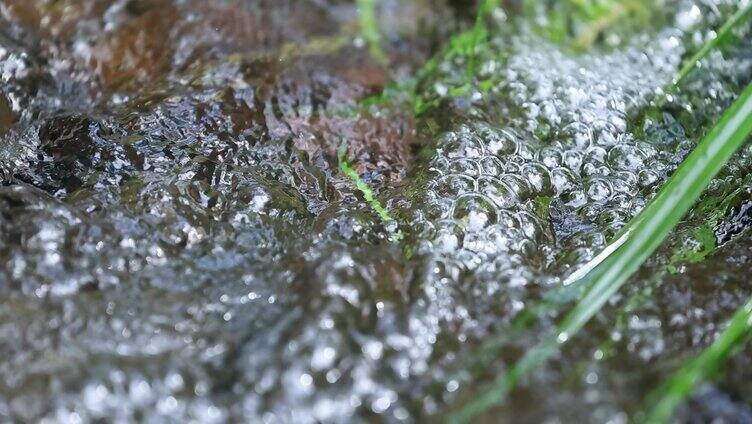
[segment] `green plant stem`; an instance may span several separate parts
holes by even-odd
[[[667,422],[678,404],[688,396],[697,385],[716,374],[727,360],[735,351],[749,340],[752,335],[752,298],[750,298],[745,305],[736,312],[729,325],[716,341],[698,356],[687,361],[658,391],[654,396],[657,400],[648,415],[640,421],[647,423],[662,423]]]
[[[688,60],[684,64],[673,83],[668,88],[668,92],[674,91],[699,65],[700,61],[704,59],[711,51],[726,43],[731,36],[733,29],[745,22],[752,17],[752,1],[746,6],[741,8],[724,23],[718,31],[716,37],[704,44],[702,48],[698,51]]]
[[[602,307],[658,247],[695,202],[710,182],[730,158],[747,139],[752,130],[752,84],[746,87],[737,100],[726,112],[711,131],[687,158],[663,187],[656,197],[629,225],[630,230],[624,233],[615,248],[610,248],[610,253],[600,258],[596,266],[590,268],[583,278],[591,284],[585,294],[557,327],[554,333],[544,338],[540,343],[525,354],[507,373],[500,376],[477,397],[456,413],[449,417],[450,422],[467,422],[480,413],[502,402],[521,376],[526,375],[544,363],[564,343],[571,339]]]
[[[360,17],[361,33],[369,49],[371,55],[375,60],[381,64],[388,64],[388,59],[382,47],[382,35],[378,25],[376,7],[376,0],[357,0],[357,4]]]
[[[394,220],[389,213],[374,196],[373,192],[366,182],[362,179],[355,169],[353,169],[346,159],[346,144],[342,143],[338,150],[338,159],[340,171],[351,179],[362,194],[364,198],[374,212],[386,223],[390,222]]]
[[[497,6],[498,7],[499,0],[482,0],[480,4],[475,23],[471,32],[470,42],[468,43],[467,50],[468,62],[466,70],[468,80],[471,80],[476,75],[476,61],[477,49],[479,45],[486,41],[488,34],[487,26],[485,21]]]

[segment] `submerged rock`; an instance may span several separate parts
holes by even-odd
[[[8,104],[8,102],[4,96],[0,95],[0,136],[4,135],[10,128],[16,120],[16,116]]]

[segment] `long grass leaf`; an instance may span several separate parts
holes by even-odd
[[[370,187],[360,176],[357,172],[349,163],[346,159],[346,144],[342,143],[338,149],[338,159],[340,171],[352,180],[358,190],[360,191],[367,203],[376,214],[381,218],[384,223],[389,223],[395,221],[391,214],[386,210],[375,196],[372,189]]]
[[[686,159],[653,200],[635,219],[630,232],[624,237],[621,244],[585,277],[591,284],[590,288],[558,326],[554,332],[529,351],[505,374],[499,377],[476,398],[455,414],[449,417],[450,422],[466,422],[477,415],[502,402],[519,378],[539,367],[564,343],[571,339],[597,312],[658,247],[696,201],[707,186],[729,159],[741,146],[752,132],[752,83],[744,89],[735,103],[726,111],[717,124]]]
[[[388,60],[382,46],[382,35],[377,21],[376,0],[357,0],[358,11],[360,16],[361,33],[365,41],[369,48],[370,53],[374,60],[382,64],[386,64]]]
[[[478,46],[484,42],[488,36],[488,30],[485,22],[488,17],[498,6],[499,0],[483,0],[479,5],[479,7],[475,23],[470,33],[471,34],[470,39],[466,48],[466,53],[468,57],[468,62],[466,70],[468,80],[471,79],[476,75],[476,58]]]
[[[752,335],[752,297],[746,304],[736,312],[729,325],[716,341],[698,356],[687,361],[668,381],[665,385],[658,390],[655,404],[648,416],[640,421],[647,423],[663,423],[669,420],[676,406],[691,393],[696,386],[714,375],[734,352],[739,347],[746,343]]]
[[[678,72],[676,77],[673,82],[664,88],[665,93],[673,92],[697,66],[699,62],[709,54],[714,49],[721,46],[727,41],[733,29],[747,20],[752,17],[752,1],[746,6],[739,9],[732,17],[727,20],[718,32],[718,36],[704,44],[702,48],[690,59],[686,61],[684,67]],[[599,265],[623,244],[629,237],[634,228],[642,217],[642,214],[625,225],[616,236],[602,252],[567,278],[563,284],[568,285],[584,277]],[[666,98],[665,96],[660,99],[658,103],[661,104],[665,102]]]
[[[718,31],[716,37],[704,44],[702,48],[698,51],[689,59],[685,63],[679,72],[674,82],[668,90],[673,90],[681,84],[694,70],[699,64],[711,51],[724,44],[728,41],[732,34],[733,29],[750,19],[752,16],[752,1],[745,6],[741,8],[724,23]]]

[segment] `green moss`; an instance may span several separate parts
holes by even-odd
[[[727,217],[730,211],[738,202],[740,197],[743,193],[743,188],[752,184],[752,175],[748,175],[741,184],[729,188],[719,193],[705,195],[693,209],[687,221],[695,224],[682,231],[683,235],[676,238],[690,242],[675,248],[667,266],[668,272],[676,274],[682,265],[698,263],[713,255],[718,247],[715,232],[716,227]]]
[[[553,201],[553,197],[549,196],[539,196],[534,199],[534,203],[535,209],[537,215],[543,217],[548,217],[550,213],[551,202]]]
[[[448,41],[445,48],[425,63],[412,77],[400,82],[393,83],[384,88],[381,93],[368,97],[361,102],[361,106],[366,107],[377,105],[395,105],[405,101],[410,105],[414,115],[418,116],[439,105],[440,100],[432,95],[432,88],[434,83],[441,80],[438,72],[440,64],[459,59],[466,61],[464,76],[461,82],[440,81],[448,83],[448,96],[457,97],[468,95],[476,84],[478,54],[486,49],[490,32],[488,20],[493,11],[499,7],[499,0],[482,0],[479,5],[476,19],[474,25],[469,29],[454,35]],[[483,89],[489,89],[493,84],[489,81],[477,83]]]
[[[689,264],[702,262],[707,257],[714,253],[716,249],[716,238],[712,227],[707,225],[703,225],[693,231],[694,239],[698,244],[691,246],[679,249],[673,254],[667,267],[668,271],[674,274],[678,272],[678,266],[681,264]]]

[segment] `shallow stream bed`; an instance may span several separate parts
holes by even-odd
[[[489,38],[471,59],[440,55],[451,35],[474,25],[472,1],[376,1],[380,41],[363,31],[363,4],[333,0],[0,0],[0,422],[431,422],[465,405],[530,349],[572,307],[566,279],[596,255],[638,214],[752,78],[752,32],[742,26],[735,46],[714,53],[666,103],[655,103],[661,89],[671,82],[689,52],[696,51],[740,4],[737,0],[666,1],[646,24],[616,27],[587,51],[576,51],[544,34],[512,1],[489,14]],[[751,295],[749,270],[752,265],[752,147],[748,142],[715,179],[697,206],[658,251],[589,324],[546,363],[519,381],[506,402],[482,413],[480,422],[629,422],[644,408],[645,395],[715,339],[733,314]],[[752,356],[748,346],[675,412],[678,422],[752,423]],[[340,164],[338,151],[376,195],[390,218],[379,216]],[[434,57],[435,68],[414,85],[427,106],[417,111],[400,89]],[[518,318],[545,300],[552,299],[537,318],[520,329]],[[369,102],[386,88],[398,94]]]

